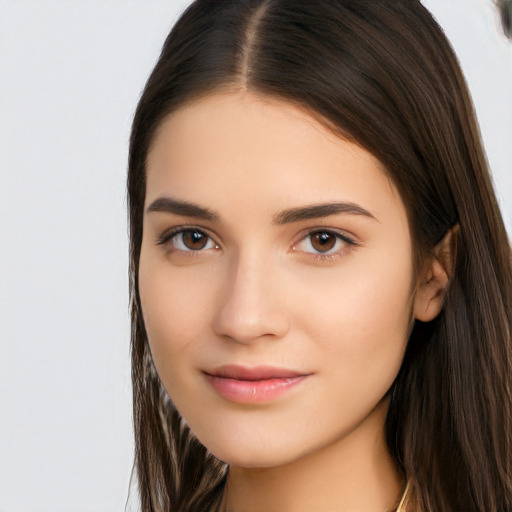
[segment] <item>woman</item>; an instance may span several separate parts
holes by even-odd
[[[508,510],[512,499],[510,395],[511,251],[492,187],[469,95],[456,58],[441,30],[418,0],[363,0],[198,0],[184,13],[168,37],[138,105],[131,136],[128,182],[131,244],[132,346],[136,467],[143,510],[300,511],[304,510],[497,511]]]

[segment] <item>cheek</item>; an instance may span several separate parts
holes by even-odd
[[[143,248],[139,268],[139,291],[145,327],[154,362],[161,379],[166,384],[176,376],[184,357],[189,353],[191,345],[196,351],[201,340],[206,340],[205,321],[209,314],[211,280],[193,268],[176,270],[164,258],[160,260],[149,255],[147,258]]]
[[[377,259],[363,258],[354,259],[354,263],[340,268],[336,271],[307,284],[300,295],[309,298],[297,313],[296,317],[302,322],[301,329],[308,332],[311,337],[325,353],[331,354],[333,361],[342,361],[346,374],[355,375],[359,372],[370,380],[374,374],[378,379],[382,372],[392,374],[398,371],[407,341],[411,316],[412,299],[411,286],[412,266],[407,258],[402,258],[401,263],[391,256]],[[313,288],[318,293],[310,293]]]

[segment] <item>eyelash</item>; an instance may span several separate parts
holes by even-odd
[[[322,229],[317,228],[307,231],[293,247],[293,251],[297,251],[296,246],[317,234],[326,234],[336,238],[336,244],[339,240],[348,246],[331,253],[311,252],[303,251],[316,261],[323,262],[331,261],[347,253],[350,249],[350,248],[359,245],[356,241],[347,235],[330,229]]]
[[[344,250],[338,250],[333,253],[316,253],[303,251],[316,261],[330,261],[341,256],[350,250],[350,247],[359,245],[355,240],[345,234],[329,229],[320,229],[317,228],[308,230],[291,249],[298,252],[295,248],[309,237],[319,234],[327,234],[350,246]],[[195,250],[191,249],[187,250],[178,249],[172,246],[172,240],[178,235],[193,232],[198,232],[207,237],[215,243],[215,248],[218,250],[219,246],[215,241],[212,236],[203,230],[198,228],[181,226],[164,232],[157,240],[157,245],[162,246],[167,246],[170,252],[179,251],[189,257],[198,257],[206,249],[201,249]]]
[[[196,232],[200,233],[215,243],[215,248],[219,248],[219,246],[209,234],[202,229],[197,228],[193,227],[188,227],[180,226],[163,232],[157,240],[157,245],[162,246],[166,246],[170,252],[179,251],[186,255],[188,257],[198,257],[206,249],[192,250],[194,249],[184,250],[178,249],[175,247],[173,247],[172,240],[178,235],[187,233]]]

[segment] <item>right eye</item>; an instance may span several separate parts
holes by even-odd
[[[180,229],[179,231],[175,231],[162,237],[158,242],[159,245],[170,245],[173,250],[177,250],[185,252],[195,252],[210,249],[218,248],[218,246],[211,237],[202,231],[197,229]]]

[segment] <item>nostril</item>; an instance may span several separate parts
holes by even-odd
[[[248,344],[264,340],[274,340],[282,338],[288,330],[289,321],[287,312],[282,303],[282,297],[275,293],[275,281],[276,275],[270,275],[271,270],[261,257],[257,257],[254,252],[249,254],[250,258],[246,258],[230,268],[230,275],[225,278],[225,286],[219,291],[212,320],[213,331],[221,338],[240,344]]]

